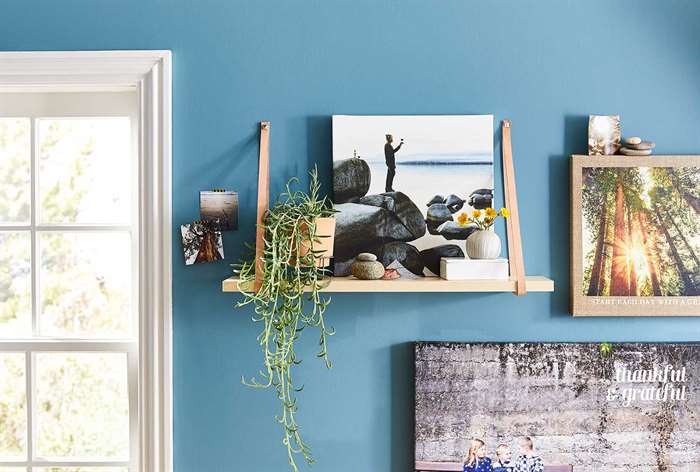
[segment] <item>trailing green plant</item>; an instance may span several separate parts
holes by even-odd
[[[240,278],[239,285],[242,289],[243,299],[236,306],[253,305],[255,314],[253,320],[263,325],[258,340],[262,348],[264,369],[255,377],[242,383],[252,387],[265,389],[274,388],[282,410],[274,417],[283,429],[283,443],[287,449],[288,461],[294,471],[299,471],[294,456],[301,453],[305,461],[311,465],[314,461],[309,446],[303,441],[296,415],[298,410],[297,395],[304,388],[293,383],[292,368],[302,362],[296,355],[295,346],[305,328],[318,328],[320,349],[317,355],[331,369],[327,346],[327,337],[334,333],[326,326],[324,315],[331,298],[321,295],[320,291],[327,283],[327,271],[316,264],[320,252],[313,249],[313,242],[318,243],[324,235],[317,235],[316,219],[332,216],[335,212],[327,198],[321,197],[317,169],[310,171],[309,193],[292,189],[299,179],[293,178],[286,184],[286,188],[266,214],[263,222],[265,231],[262,261],[262,282],[258,291],[254,290],[256,263],[255,257],[236,266]]]

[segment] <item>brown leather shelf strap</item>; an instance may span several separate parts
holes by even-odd
[[[270,121],[261,121],[260,126],[259,165],[258,180],[257,211],[256,242],[255,255],[256,259],[255,280],[254,289],[256,293],[262,285],[262,276],[264,268],[263,262],[265,229],[264,228],[264,218],[266,213],[269,208],[269,145]]]
[[[505,206],[509,212],[509,216],[506,220],[506,227],[509,263],[510,276],[515,279],[516,285],[515,294],[519,296],[526,294],[526,283],[524,262],[520,229],[516,187],[512,153],[511,136],[511,124],[510,120],[502,120],[502,160],[504,184],[505,202]]]

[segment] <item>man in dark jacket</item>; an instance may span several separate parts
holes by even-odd
[[[403,144],[403,140],[402,138],[400,144],[394,149],[392,145],[393,141],[393,136],[390,134],[386,134],[386,143],[384,147],[385,159],[387,167],[387,175],[386,179],[385,192],[393,192],[393,180],[396,173],[395,153],[399,151]]]

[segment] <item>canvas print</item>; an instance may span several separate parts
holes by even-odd
[[[238,195],[236,192],[226,191],[222,189],[208,191],[200,191],[200,218],[203,220],[213,222],[218,224],[220,230],[225,231],[234,230],[238,230]]]
[[[693,472],[700,470],[700,345],[696,344],[522,343],[487,344],[449,343],[415,343],[415,472],[453,471],[470,472]]]
[[[333,197],[336,210],[335,276],[349,275],[351,262],[361,251],[376,254],[385,267],[397,263],[415,275],[436,275],[425,268],[439,266],[440,257],[463,257],[464,240],[474,231],[474,227],[458,225],[455,220],[458,212],[491,207],[493,199],[493,117],[489,115],[469,116],[333,116]]]
[[[589,155],[615,155],[621,147],[621,124],[619,115],[589,115],[588,142]]]
[[[221,231],[218,228],[218,223],[214,222],[198,221],[189,224],[181,225],[181,233],[184,257],[186,265],[222,260],[224,257],[224,251]]]
[[[624,157],[626,166],[619,166],[609,163],[605,166],[585,165],[577,170],[580,174],[580,224],[580,251],[577,255],[581,283],[576,288],[578,296],[597,300],[606,297],[608,306],[636,306],[658,315],[657,307],[681,305],[694,306],[700,295],[700,218],[700,163],[695,164],[670,161],[671,165],[664,165],[657,157],[630,167],[630,157]]]

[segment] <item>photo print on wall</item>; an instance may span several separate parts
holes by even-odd
[[[700,344],[663,344],[473,343],[415,343],[415,472],[451,471],[538,472],[688,472],[700,470],[700,422],[697,415],[700,410]]]
[[[396,268],[404,274],[418,276],[439,274],[440,257],[464,257],[464,240],[476,229],[471,226],[460,226],[456,220],[458,212],[491,207],[493,198],[493,115],[433,116],[353,116],[333,115],[333,191],[337,222],[335,242],[335,276],[350,275],[350,266],[356,256],[364,252],[375,254],[386,268]]]
[[[224,259],[224,252],[222,235],[218,222],[202,221],[197,221],[189,224],[181,225],[181,234],[183,250],[186,265],[190,265],[207,262],[213,262]]]
[[[203,221],[217,222],[221,231],[238,230],[238,193],[221,189],[217,189],[209,191],[200,191],[200,217]]]
[[[621,124],[619,115],[589,115],[588,140],[588,147],[589,155],[614,155],[621,149]]]
[[[700,186],[700,157],[689,156],[659,157],[575,157],[573,168],[572,290],[574,314],[623,315],[700,315]]]

